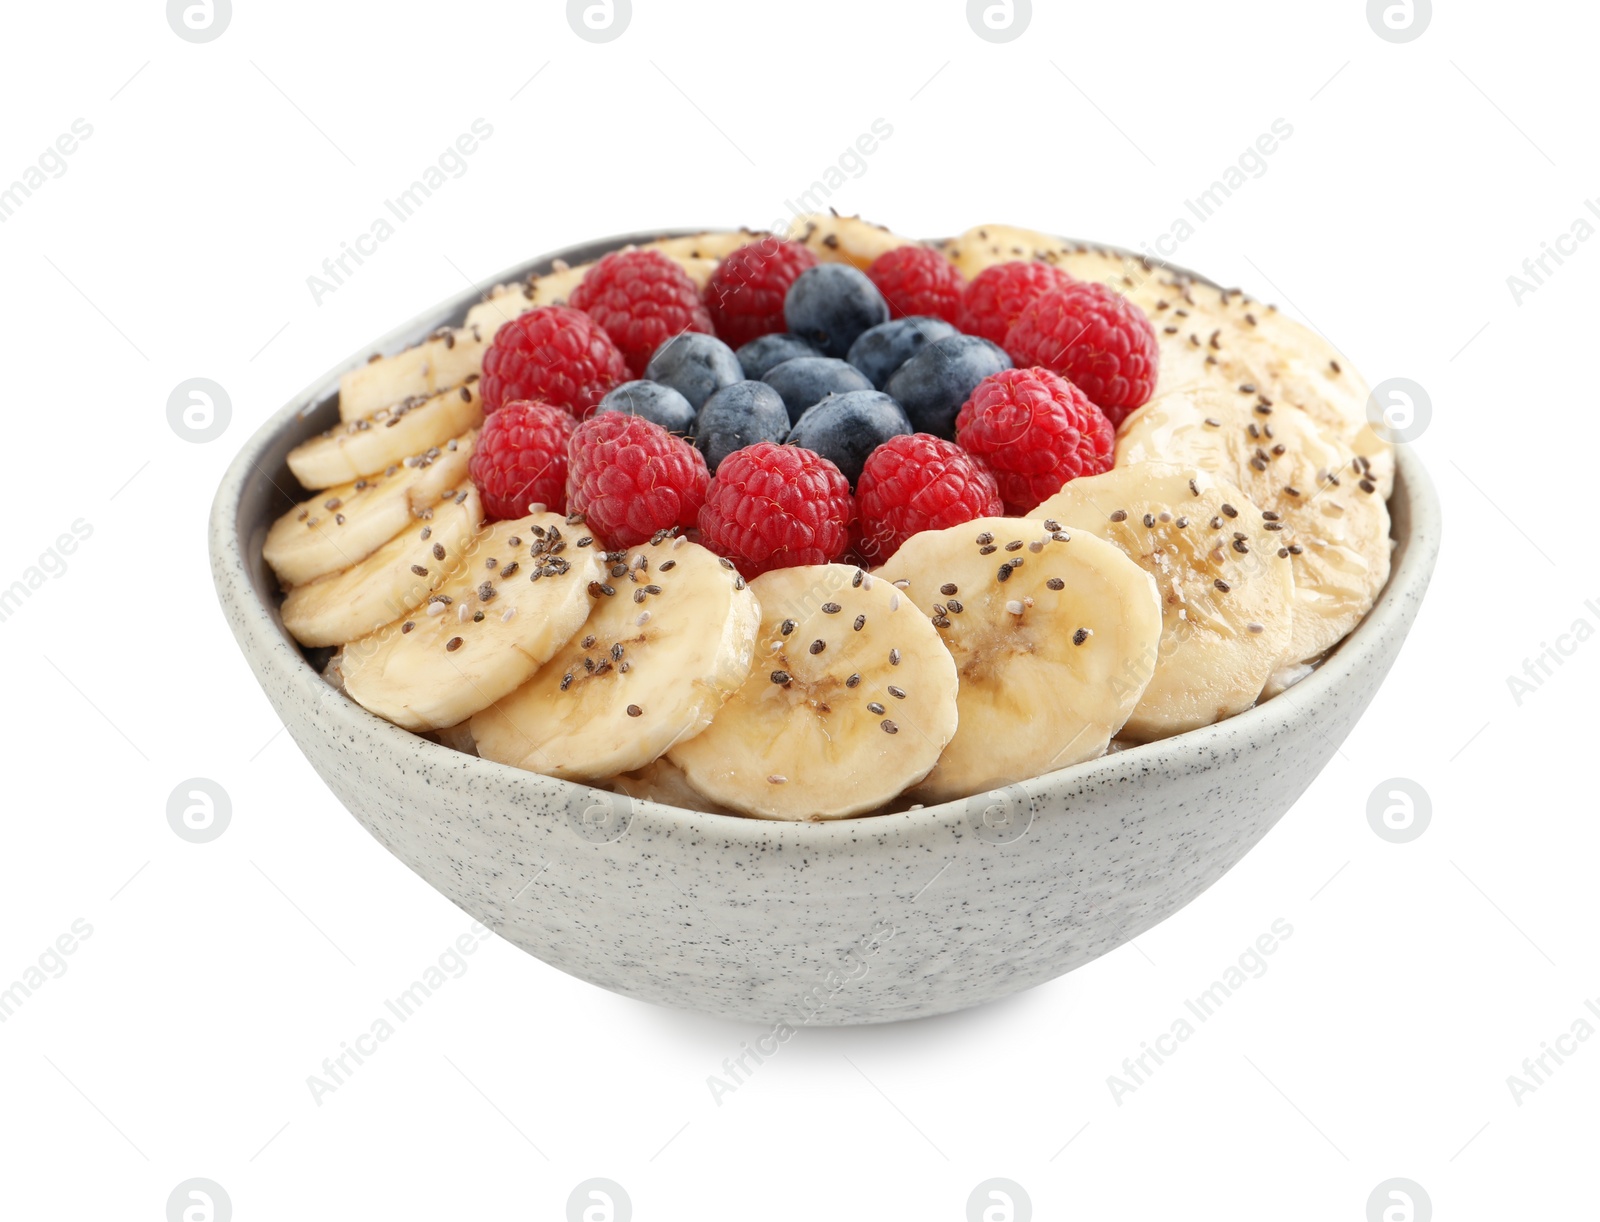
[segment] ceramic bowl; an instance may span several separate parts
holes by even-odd
[[[1424,595],[1439,547],[1440,512],[1430,480],[1414,455],[1402,446],[1391,507],[1396,545],[1391,580],[1369,615],[1322,666],[1288,694],[1211,727],[1117,753],[972,798],[904,813],[822,824],[784,824],[703,813],[625,797],[471,757],[390,725],[332,690],[282,627],[274,579],[260,556],[265,531],[298,489],[284,462],[289,449],[337,420],[337,375],[367,359],[365,350],[320,379],[265,424],[233,462],[217,493],[210,523],[211,562],[222,608],[263,690],[305,756],[358,822],[414,872],[491,930],[552,966],[629,997],[741,1020],[839,1025],[911,1019],[982,1004],[1050,980],[1112,950],[1176,913],[1229,870],[1286,813],[1339,747],[1389,671]],[[393,352],[464,316],[479,294],[471,290],[392,334],[376,350]],[[559,257],[576,264],[644,234],[569,249],[506,272],[499,280],[517,279]]]

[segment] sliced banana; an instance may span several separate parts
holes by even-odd
[[[475,385],[468,384],[425,398],[412,397],[354,421],[347,421],[293,449],[286,459],[292,473],[307,489],[322,489],[376,474],[409,456],[436,447],[482,423],[483,410]]]
[[[341,376],[339,399],[340,420],[353,421],[411,397],[428,397],[464,383],[469,376],[481,373],[482,361],[499,323],[489,326],[472,323],[459,328],[443,328],[419,344],[390,356],[378,356]]]
[[[896,234],[884,227],[864,221],[859,216],[843,217],[830,213],[815,213],[797,216],[791,225],[787,238],[811,249],[822,262],[847,262],[865,271],[876,258],[890,250],[912,244],[914,240]]]
[[[270,529],[263,545],[263,555],[285,586],[299,585],[357,564],[408,527],[446,491],[465,488],[468,462],[475,434],[468,433],[426,451],[398,461],[374,475],[323,490],[284,514]]]
[[[960,671],[959,730],[915,795],[926,803],[945,801],[996,788],[1099,756],[1136,706],[1154,671],[1163,622],[1154,579],[1117,548],[1090,534],[1052,531],[1039,519],[982,518],[960,526],[915,535],[873,576],[897,583],[937,629]]]
[[[1265,405],[1253,397],[1196,389],[1157,397],[1127,419],[1118,442],[1117,465],[1163,460],[1197,466],[1237,485],[1260,509],[1278,515],[1278,549],[1292,560],[1296,598],[1288,663],[1313,659],[1341,640],[1369,610],[1388,577],[1391,557],[1388,510],[1371,459],[1324,432],[1304,411]]]
[[[676,261],[709,259],[719,261],[738,248],[767,235],[766,231],[741,228],[736,230],[710,231],[697,234],[657,239],[639,245],[643,248],[657,250]]]
[[[1252,706],[1290,648],[1294,590],[1290,558],[1278,556],[1277,514],[1270,521],[1237,487],[1197,468],[1142,462],[1072,481],[1031,514],[1077,535],[1089,532],[1115,545],[1154,577],[1163,612],[1162,638],[1154,673],[1119,736],[1148,742],[1207,725]]]
[[[284,624],[299,642],[310,647],[337,645],[369,634],[417,607],[444,582],[478,532],[483,514],[476,489],[469,484],[459,491],[445,493],[396,536],[357,564],[291,589],[281,608]]]
[[[926,776],[957,729],[955,665],[925,616],[892,586],[846,564],[774,569],[749,583],[763,610],[753,671],[701,734],[673,748],[669,756],[694,789],[726,807],[763,818],[818,821],[849,816],[877,808]]]
[[[599,598],[581,630],[528,682],[473,718],[472,729],[481,756],[562,779],[595,782],[648,766],[673,746],[705,730],[725,699],[748,678],[762,613],[756,598],[739,574],[708,550],[680,537],[659,540],[614,556],[607,580],[615,594]]]
[[[989,267],[1006,262],[1040,260],[1055,263],[1073,246],[1060,237],[1009,225],[986,224],[973,227],[947,244],[943,251],[969,281]]]
[[[409,730],[433,730],[456,725],[518,688],[579,629],[590,611],[590,583],[598,587],[605,575],[599,547],[580,525],[570,526],[562,516],[547,513],[495,523],[476,536],[455,569],[419,609],[344,647],[342,665],[346,692],[366,708]]]

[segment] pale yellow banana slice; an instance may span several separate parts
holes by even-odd
[[[1288,663],[1313,659],[1341,640],[1366,613],[1387,580],[1390,567],[1389,515],[1372,460],[1356,452],[1349,442],[1328,436],[1304,411],[1261,404],[1255,396],[1198,390],[1171,394],[1152,400],[1125,421],[1118,442],[1117,465],[1161,461],[1195,465],[1237,485],[1261,510],[1276,513],[1278,549],[1290,557],[1294,573],[1295,605]]]
[[[310,647],[337,645],[367,635],[421,605],[459,562],[478,531],[483,516],[477,492],[469,483],[459,491],[448,492],[391,540],[353,566],[291,589],[280,610],[285,626],[303,644]]]
[[[944,246],[944,253],[969,281],[991,266],[1006,262],[1039,260],[1056,263],[1072,248],[1071,244],[1056,236],[1008,225],[986,224],[973,227]]]
[[[606,581],[616,593],[599,598],[582,629],[528,682],[473,718],[472,732],[482,757],[568,780],[595,782],[648,766],[670,748],[704,731],[727,696],[748,678],[761,616],[756,596],[732,567],[704,548],[681,538],[662,539],[614,556]]]
[[[1154,672],[1163,621],[1153,578],[1117,548],[1091,534],[1052,531],[1039,519],[983,518],[959,526],[914,535],[874,576],[899,584],[937,629],[960,671],[959,728],[931,774],[914,791],[920,801],[940,802],[986,791],[1099,756],[1135,708]]]
[[[423,731],[455,726],[520,686],[581,627],[590,609],[591,583],[597,588],[605,575],[600,548],[581,524],[569,526],[563,517],[549,513],[494,523],[474,538],[458,565],[419,609],[344,647],[341,664],[347,693],[366,708],[409,730]]]
[[[339,406],[341,421],[356,420],[412,397],[428,397],[464,383],[469,376],[481,373],[483,359],[499,322],[490,326],[473,323],[459,328],[444,328],[419,344],[390,356],[376,356],[363,365],[340,376]]]
[[[823,565],[773,570],[749,583],[763,610],[756,655],[749,678],[726,702],[705,731],[668,753],[694,789],[723,806],[763,818],[817,821],[874,810],[926,775],[956,730],[956,669],[927,618],[896,588],[848,565]]]
[[[1199,468],[1142,462],[1074,480],[1031,513],[1076,535],[1090,532],[1117,546],[1154,578],[1164,614],[1161,646],[1153,677],[1118,736],[1135,741],[1150,741],[1208,725],[1252,706],[1290,648],[1294,592],[1290,557],[1280,557],[1276,513],[1270,520],[1235,486]]]
[[[815,213],[797,216],[791,225],[788,238],[811,249],[822,262],[847,262],[865,271],[876,258],[890,250],[914,243],[913,239],[896,234],[884,227],[864,221],[859,216],[843,217],[830,213]]]
[[[357,420],[347,421],[297,447],[286,458],[291,471],[307,489],[322,489],[376,474],[410,455],[422,453],[480,425],[484,416],[474,377],[468,383],[426,398],[410,398]]]
[[[411,524],[447,490],[461,491],[466,485],[468,463],[475,434],[469,433],[395,463],[373,475],[323,490],[284,514],[270,529],[263,545],[263,555],[285,586],[299,585],[359,563]]]

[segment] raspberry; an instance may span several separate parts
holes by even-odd
[[[607,391],[626,378],[629,370],[621,354],[601,326],[581,311],[560,306],[545,306],[523,314],[502,325],[484,356],[481,390],[486,411],[491,413],[514,400],[538,400],[564,407],[580,420],[589,416]]]
[[[478,489],[486,515],[491,520],[519,519],[528,514],[530,504],[542,503],[554,512],[565,512],[569,440],[576,426],[570,413],[559,406],[518,400],[505,405],[486,419],[469,460],[469,475]]]
[[[784,302],[788,289],[800,273],[818,262],[813,252],[804,246],[770,236],[740,247],[726,256],[714,271],[705,289],[705,301],[719,338],[735,348],[761,336],[785,331]]]
[[[921,433],[898,436],[877,447],[867,460],[857,486],[857,513],[862,524],[858,550],[871,565],[883,564],[915,533],[954,526],[981,517],[1003,515],[1004,509],[995,478],[978,460],[954,444],[931,435]]]
[[[879,256],[868,269],[868,275],[888,302],[893,317],[933,316],[954,324],[959,320],[966,281],[959,269],[940,253],[928,247],[911,244],[893,249]]]
[[[721,462],[698,518],[703,545],[734,562],[746,579],[777,568],[830,563],[839,559],[849,546],[853,506],[848,483],[837,467],[824,457],[798,447],[761,442],[736,451]]]
[[[570,296],[569,306],[583,311],[600,324],[624,356],[634,377],[641,377],[652,354],[665,340],[685,331],[712,333],[712,321],[692,280],[676,262],[656,250],[636,249],[612,252],[597,261]]]
[[[994,474],[1008,515],[1025,515],[1076,477],[1101,473],[1113,467],[1115,431],[1107,417],[1077,386],[1048,369],[1035,367],[1004,370],[982,381],[962,407],[955,423],[958,444],[983,462]]]
[[[709,476],[703,457],[696,449],[652,422],[620,412],[606,412],[577,425],[569,442],[566,492],[569,512],[584,515],[588,526],[610,550],[631,547],[645,542],[659,531],[693,526],[706,496]]]
[[[1115,426],[1151,397],[1158,377],[1159,349],[1156,332],[1140,308],[1110,289],[1097,283],[1076,282],[1036,298],[1016,319],[1003,345],[1018,366],[1039,365],[1061,374],[1078,386]]]
[[[1075,282],[1070,275],[1050,264],[1036,261],[1016,261],[988,267],[969,283],[963,295],[961,315],[958,324],[963,333],[981,336],[1003,347],[1011,325],[1027,305],[1046,292]]]

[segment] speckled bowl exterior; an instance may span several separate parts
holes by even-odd
[[[1433,487],[1416,457],[1402,447],[1391,508],[1397,545],[1390,582],[1373,610],[1329,660],[1288,694],[1212,727],[1124,751],[971,799],[899,814],[822,824],[772,823],[674,808],[529,773],[461,753],[390,725],[331,689],[281,626],[273,578],[259,554],[266,528],[289,503],[288,450],[336,421],[338,374],[366,360],[365,350],[309,387],[251,438],[220,484],[210,523],[210,557],[222,608],[260,684],[305,756],[362,826],[415,873],[498,934],[558,969],[633,998],[741,1020],[836,1025],[906,1020],[980,1005],[1052,979],[1112,950],[1177,912],[1223,875],[1288,811],[1342,742],[1390,669],[1425,594],[1440,539],[1440,514]],[[391,353],[460,318],[480,294],[472,290],[390,335],[375,350]],[[504,273],[501,282],[546,269],[554,257],[577,263],[645,234],[565,250]]]

